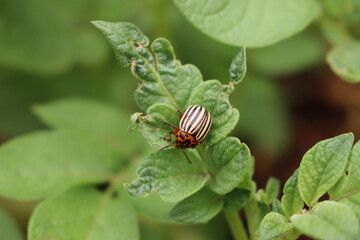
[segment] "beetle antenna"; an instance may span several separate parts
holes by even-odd
[[[186,157],[189,163],[192,164],[191,160],[189,158],[183,149],[180,149],[184,154]]]
[[[164,147],[160,148],[160,150],[163,150],[169,147],[174,146],[176,145],[171,144],[173,145],[168,145]]]

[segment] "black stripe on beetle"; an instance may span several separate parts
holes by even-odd
[[[164,122],[175,130],[169,132],[169,139],[161,138],[171,142],[171,134],[174,134],[176,139],[174,143],[165,147],[160,149],[161,150],[171,146],[174,146],[181,149],[191,164],[191,161],[183,150],[187,148],[195,148],[199,144],[204,141],[210,130],[212,122],[211,114],[203,107],[199,105],[192,105],[187,108],[184,114],[183,114],[178,110],[180,114],[180,119],[179,128],[173,125],[166,122]]]

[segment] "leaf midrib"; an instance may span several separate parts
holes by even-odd
[[[315,214],[311,215],[317,217],[330,225],[334,228],[338,230],[337,231],[344,234],[352,239],[357,240],[356,238],[353,238],[354,236],[348,234],[348,232],[343,229],[339,228],[337,224],[333,224],[335,223],[329,221],[325,218],[323,218],[323,217],[319,215],[313,215]]]
[[[165,93],[170,100],[176,108],[180,109],[175,100],[171,95],[165,86],[158,72],[150,65],[148,61],[137,52],[137,56],[144,61],[145,65],[146,65],[150,68],[154,75],[158,83]],[[153,52],[152,54],[155,59],[155,65],[158,66],[158,61],[157,57]]]
[[[205,173],[194,173],[192,174],[185,174],[173,176],[162,177],[160,178],[156,178],[156,181],[165,181],[169,179],[174,179],[184,177],[203,177],[207,178],[209,176]]]
[[[137,52],[137,56],[141,59],[145,61],[144,62],[151,70],[153,72],[158,83],[165,93],[170,100],[174,105],[175,107],[179,108],[177,104],[168,91],[162,81],[157,71],[150,65],[148,61]],[[111,32],[115,32],[114,31],[105,25],[103,25],[101,26]],[[131,40],[125,39],[123,41],[128,43],[135,48],[130,41]],[[155,62],[156,66],[158,64],[156,56],[152,53],[155,57]],[[139,44],[141,45],[140,42]]]
[[[320,183],[322,181],[324,174],[324,172],[329,172],[324,170],[328,169],[328,168],[330,164],[329,163],[333,161],[334,157],[337,156],[340,151],[338,150],[341,149],[341,146],[339,146],[331,157],[330,160],[331,161],[326,162],[326,166],[322,169],[319,180],[318,180],[316,185],[316,189],[314,193],[312,198],[313,198],[309,205],[313,206],[316,203],[318,199],[314,202],[314,197],[318,195]],[[347,158],[348,160],[349,158],[349,154]],[[335,181],[335,183],[333,185],[337,183]]]
[[[113,178],[110,185],[103,196],[102,195],[102,199],[97,211],[96,212],[92,223],[89,229],[86,234],[86,238],[84,239],[88,240],[91,239],[91,235],[95,228],[101,216],[111,199],[116,190],[116,188],[121,181],[124,177],[123,175],[119,174]]]

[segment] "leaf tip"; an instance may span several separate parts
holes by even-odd
[[[124,183],[123,185],[128,193],[132,196],[137,197],[144,197],[148,195],[151,191],[152,190],[151,187],[145,184],[142,184],[140,181],[136,180],[131,183]]]
[[[97,27],[100,26],[103,21],[97,20],[93,20],[91,21],[90,22],[90,23]]]
[[[243,46],[234,58],[231,63],[229,71],[230,75],[230,80],[236,84],[240,82],[244,79],[247,69],[246,60],[247,62],[246,53],[246,48],[247,47]]]
[[[92,24],[97,28],[99,28],[101,24],[99,23],[102,22],[98,20],[94,20],[89,22]]]

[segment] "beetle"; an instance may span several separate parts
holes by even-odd
[[[190,148],[195,148],[199,144],[203,142],[208,134],[212,123],[212,119],[210,114],[208,110],[203,107],[199,105],[190,105],[186,110],[183,115],[179,109],[177,109],[180,118],[179,127],[177,127],[165,121],[163,123],[173,128],[169,133],[169,139],[161,137],[163,140],[170,142],[172,141],[171,134],[174,134],[176,139],[174,143],[170,145],[164,147],[159,150],[161,150],[173,146],[179,148],[185,155],[190,164],[191,163],[190,159],[186,154],[183,149]]]

